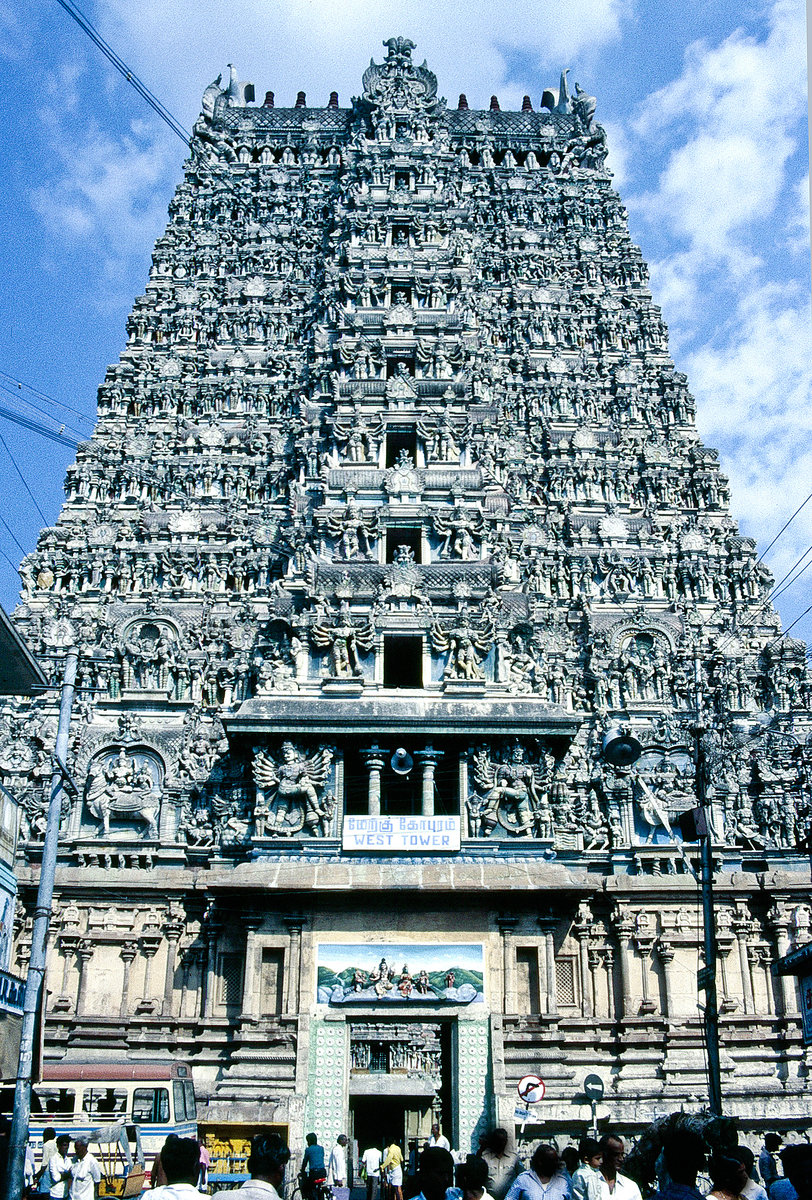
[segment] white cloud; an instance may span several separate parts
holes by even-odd
[[[109,0],[96,16],[104,33],[150,85],[186,122],[195,118],[203,86],[231,60],[244,78],[254,80],[259,94],[274,89],[280,103],[292,103],[297,90],[304,89],[315,103],[325,103],[329,90],[340,90],[342,104],[361,92],[361,76],[371,56],[383,58],[382,38],[402,34],[417,42],[416,60],[426,59],[439,78],[440,90],[453,103],[463,90],[473,105],[486,105],[491,92],[498,90],[504,106],[519,104],[524,89],[520,83],[506,84],[506,53],[517,50],[550,69],[549,83],[557,83],[558,70],[579,52],[593,51],[617,38],[629,0],[583,0],[574,6],[567,0],[550,0],[542,6],[530,0],[340,0],[290,0],[272,5],[265,0],[233,0],[228,4],[190,0],[142,0],[135,6],[128,0]]]
[[[794,0],[776,0],[769,13],[769,31],[761,42],[739,29],[715,47],[699,41],[686,51],[684,70],[677,79],[647,98],[631,128],[640,154],[670,148],[656,187],[629,201],[637,216],[653,226],[666,224],[683,246],[668,268],[671,275],[681,274],[681,280],[672,279],[668,290],[682,305],[670,308],[670,317],[690,321],[705,272],[722,269],[740,281],[760,267],[760,256],[752,250],[753,227],[768,222],[777,210],[787,183],[787,164],[798,147],[806,109],[806,38],[803,7]]]

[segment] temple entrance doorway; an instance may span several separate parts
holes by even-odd
[[[350,1134],[357,1144],[359,1157],[367,1147],[374,1145],[383,1149],[394,1140],[401,1147],[408,1162],[409,1142],[415,1140],[420,1148],[429,1135],[433,1118],[431,1098],[426,1096],[394,1096],[385,1094],[380,1096],[366,1095],[350,1096]]]

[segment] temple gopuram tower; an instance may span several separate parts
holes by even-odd
[[[64,812],[50,953],[45,1057],[65,1064],[186,1061],[193,1071],[201,1128],[217,1146],[246,1126],[285,1125],[295,1148],[311,1128],[328,1145],[344,1130],[364,1146],[382,1136],[423,1137],[435,1118],[463,1152],[493,1123],[514,1128],[517,1079],[533,1071],[547,1083],[525,1133],[548,1137],[586,1131],[585,1074],[599,1073],[607,1091],[598,1116],[632,1134],[659,1112],[705,1104],[707,1083],[697,971],[703,966],[696,843],[683,842],[678,820],[705,791],[714,843],[724,1108],[751,1130],[805,1131],[809,1123],[809,1067],[794,980],[770,973],[775,958],[810,940],[811,694],[802,643],[783,636],[753,540],[738,534],[717,453],[700,442],[686,380],[669,356],[667,334],[605,162],[607,144],[590,96],[566,83],[516,112],[448,107],[409,39],[391,37],[350,107],[248,102],[250,84],[210,85],[145,290],[132,307],[126,347],[99,390],[98,425],[67,474],[65,507],[22,566],[23,597],[14,619],[55,684],[68,646],[81,648],[69,767],[79,791]],[[25,801],[18,845],[17,970],[26,965],[57,707],[45,700],[2,710],[0,780]],[[642,749],[635,764],[613,768],[602,753],[606,731],[619,725]]]

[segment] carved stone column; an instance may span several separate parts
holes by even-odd
[[[85,1016],[87,1000],[86,994],[87,976],[87,967],[93,955],[94,947],[92,942],[88,939],[81,939],[78,943],[76,950],[79,962],[79,974],[75,1012],[77,1016]]]
[[[632,1015],[632,999],[630,961],[631,947],[631,939],[634,929],[633,921],[625,910],[619,909],[613,917],[613,922],[618,940],[621,981],[621,1003],[617,1006],[622,1017],[628,1017]]]
[[[557,919],[553,914],[538,917],[538,922],[544,936],[544,970],[543,974],[546,989],[545,1010],[546,1014],[552,1016],[558,1016],[557,995],[557,980],[555,962],[555,956],[554,933],[557,926]]]
[[[500,914],[497,918],[498,927],[502,938],[503,960],[503,1012],[508,1013],[514,1013],[518,1011],[518,1002],[516,992],[515,958],[516,952],[512,938],[518,923],[518,918],[511,914]]]
[[[162,1011],[162,1015],[167,1016],[173,1015],[174,1002],[174,982],[178,943],[184,928],[180,921],[168,921],[164,928],[164,933],[167,943],[167,955],[165,968]]]
[[[610,945],[603,950],[603,963],[606,976],[607,991],[608,1017],[617,1019],[621,1015],[622,1009],[618,1002],[615,984],[615,973],[614,950]]]
[[[779,958],[787,954],[790,948],[789,932],[790,924],[790,915],[780,904],[774,904],[767,916],[774,937],[777,954]],[[780,1016],[788,1016],[798,1014],[795,979],[791,976],[783,975],[779,977],[780,999]]]
[[[63,966],[60,993],[52,1006],[54,1011],[70,1011],[72,1006],[68,991],[68,978],[72,956],[76,953],[79,943],[79,936],[63,934],[59,940],[59,945],[63,958]]]
[[[738,945],[739,958],[745,1014],[754,1014],[754,1002],[748,954],[748,941],[752,928],[752,923],[743,904],[737,907],[734,917],[733,926]]]
[[[589,971],[589,939],[592,928],[592,915],[587,901],[581,901],[573,929],[579,945],[581,1004],[582,1017],[590,1017],[594,1015],[594,1009],[591,991]]]
[[[435,751],[429,743],[424,750],[417,753],[416,757],[422,764],[423,769],[422,786],[422,797],[421,812],[423,816],[433,816],[435,809],[434,803],[435,783],[435,771],[437,763],[442,756],[442,752]]]
[[[179,1015],[182,1019],[187,1016],[188,996],[191,978],[199,968],[202,962],[203,950],[198,946],[188,946],[184,952],[182,958],[182,986]],[[196,1006],[195,1016],[200,1016],[200,998],[198,994],[198,1002]],[[202,987],[202,971],[199,977]]]
[[[137,943],[133,941],[127,941],[120,947],[120,953],[123,963],[122,992],[120,1006],[120,1016],[126,1018],[129,1014],[129,998],[131,967],[137,953]]]
[[[217,955],[217,946],[220,927],[220,923],[210,919],[205,926],[204,931],[206,946],[206,983],[203,1001],[203,1018],[212,1018],[214,1011],[216,979]]]
[[[145,960],[143,987],[143,994],[135,1011],[143,1013],[154,1012],[157,1006],[156,998],[152,994],[152,965],[161,943],[160,935],[149,935],[143,936],[140,940],[141,953]]]
[[[736,939],[728,926],[724,925],[717,930],[717,951],[722,998],[719,1008],[721,1013],[729,1013],[735,1011],[739,1005],[737,999],[731,996],[729,983],[728,960]]]
[[[641,982],[642,994],[639,1012],[643,1014],[654,1014],[657,1010],[657,1004],[650,993],[650,982],[649,973],[655,942],[654,935],[642,935],[638,933],[634,938],[640,958],[641,966]]]
[[[601,954],[599,950],[595,948],[590,948],[588,952],[588,965],[590,976],[591,999],[593,1015],[599,1016],[599,1001],[598,974],[601,963]]]
[[[673,988],[672,967],[675,954],[674,948],[669,942],[660,940],[657,945],[658,956],[662,967],[665,991],[665,1011],[663,1015],[671,1022],[675,1017],[675,1009],[673,995]]]
[[[366,765],[369,773],[368,786],[368,816],[379,816],[381,811],[381,776],[385,763],[383,751],[375,745],[369,749],[361,752],[365,755]]]
[[[259,1005],[259,974],[257,936],[257,931],[262,923],[263,915],[254,911],[243,914],[243,923],[246,929],[244,980],[241,1017],[245,1019],[256,1019],[260,1016]]]
[[[299,1009],[299,982],[301,966],[301,940],[304,921],[303,914],[286,914],[283,919],[289,933],[288,975],[286,991],[287,1013],[296,1013]]]

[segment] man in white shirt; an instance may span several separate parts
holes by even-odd
[[[95,1200],[101,1177],[100,1167],[94,1156],[89,1153],[87,1140],[78,1136],[74,1141],[75,1151],[75,1157],[71,1170],[71,1179],[69,1195],[70,1200]]]
[[[195,1139],[181,1138],[170,1134],[160,1151],[160,1166],[168,1183],[154,1188],[149,1191],[150,1200],[197,1200],[204,1194],[199,1192],[196,1185],[199,1177],[200,1161],[199,1143]]]
[[[447,1138],[441,1132],[441,1128],[439,1123],[434,1123],[431,1127],[431,1134],[426,1144],[429,1147],[438,1147],[450,1151],[450,1144]]]
[[[624,1143],[620,1137],[610,1134],[605,1134],[598,1145],[602,1156],[601,1169],[601,1200],[641,1200],[641,1193],[636,1183],[620,1173],[619,1168],[625,1157]]]
[[[380,1178],[380,1170],[382,1159],[382,1151],[375,1146],[371,1146],[364,1151],[361,1157],[366,1183],[367,1200],[373,1200]]]
[[[339,1135],[330,1155],[328,1166],[328,1180],[335,1187],[346,1187],[347,1173],[347,1161],[346,1152],[347,1138],[345,1134]]]
[[[259,1134],[252,1139],[251,1150],[247,1165],[251,1178],[236,1191],[222,1190],[215,1193],[211,1200],[280,1200],[284,1184],[285,1169],[290,1157],[290,1150],[278,1134],[272,1133],[267,1135]]]
[[[70,1135],[63,1134],[56,1138],[55,1149],[50,1153],[47,1166],[41,1177],[39,1184],[41,1191],[47,1191],[52,1200],[63,1200],[67,1196],[70,1183],[70,1176],[71,1162],[68,1155],[70,1144]]]

